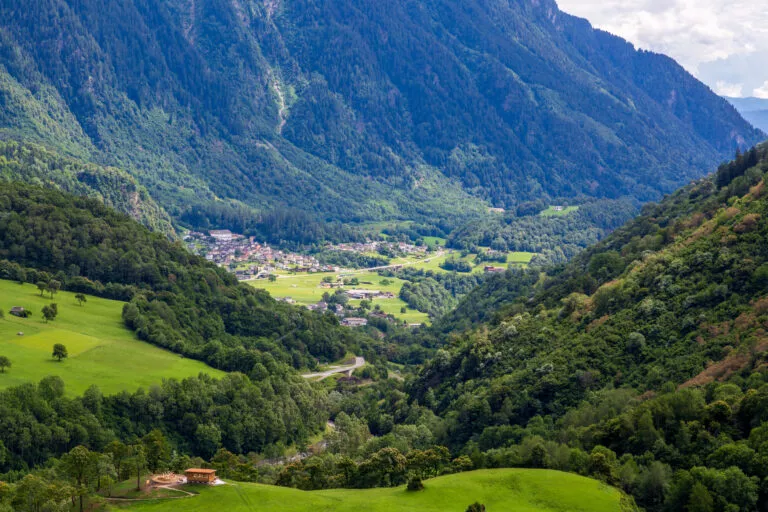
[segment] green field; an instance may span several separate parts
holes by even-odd
[[[165,378],[185,378],[205,372],[218,377],[224,374],[201,363],[158,348],[139,340],[123,324],[121,315],[123,303],[89,296],[84,306],[78,306],[73,293],[57,292],[54,300],[58,305],[59,315],[54,321],[45,324],[40,309],[52,302],[48,296],[41,297],[35,286],[0,280],[0,307],[5,313],[5,318],[0,321],[0,354],[8,357],[14,365],[4,373],[0,373],[0,388],[37,381],[48,375],[58,375],[65,381],[67,393],[71,395],[80,394],[94,383],[106,394],[112,394],[125,390],[131,391],[159,383]],[[68,348],[69,358],[59,363],[51,358],[52,346],[56,343],[62,343]],[[20,306],[32,312],[32,316],[25,319],[12,316],[8,313],[12,306]]]
[[[545,217],[563,216],[567,215],[578,210],[580,208],[577,206],[569,206],[565,207],[561,210],[556,210],[555,206],[551,206],[546,209],[538,214]]]
[[[339,274],[357,278],[361,283],[357,286],[346,286],[345,289],[374,289],[393,293],[396,298],[373,300],[385,313],[394,315],[397,319],[410,323],[429,323],[428,315],[408,308],[406,313],[400,313],[402,307],[408,307],[405,302],[397,298],[404,281],[396,278],[388,278],[392,284],[382,286],[381,281],[385,279],[377,273],[362,269],[331,273],[299,274],[281,273],[277,281],[259,280],[248,281],[252,286],[267,290],[274,298],[291,298],[299,305],[307,305],[319,302],[326,291],[330,293],[334,290],[322,288],[321,284],[324,277],[336,278]],[[391,265],[402,265],[407,268],[438,272],[446,272],[440,266],[448,257],[454,257],[471,263],[473,273],[483,273],[485,265],[496,266],[503,265],[499,263],[477,263],[475,253],[462,257],[457,253],[445,252],[417,260],[413,258],[399,258],[391,260]],[[506,265],[527,266],[536,254],[528,252],[509,252]],[[349,301],[354,306],[360,301]]]
[[[477,471],[446,476],[426,481],[424,491],[408,492],[404,487],[361,490],[329,490],[308,492],[285,488],[255,484],[235,483],[215,487],[191,486],[200,495],[183,499],[145,502],[120,506],[132,511],[151,512],[181,511],[186,512],[205,512],[215,510],[234,512],[270,511],[293,512],[464,512],[470,503],[479,502],[484,504],[489,512],[622,512],[622,496],[619,491],[600,482],[576,475],[548,470],[501,469]]]
[[[253,286],[267,290],[273,297],[280,298],[290,297],[298,304],[307,305],[319,302],[325,292],[333,293],[334,290],[322,288],[321,284],[324,277],[330,276],[335,278],[338,274],[332,273],[281,275],[277,281],[260,280],[248,282]],[[378,304],[384,312],[395,315],[398,319],[411,323],[428,323],[429,319],[427,315],[409,308],[405,314],[400,313],[401,307],[407,307],[406,303],[397,297],[404,281],[399,279],[382,277],[375,272],[358,271],[352,277],[356,277],[361,283],[357,286],[348,286],[344,289],[373,289],[393,293],[396,298],[392,299],[375,299],[372,304]],[[385,278],[392,282],[388,285],[380,284]],[[358,305],[360,301],[351,300],[350,305]]]

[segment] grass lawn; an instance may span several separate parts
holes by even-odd
[[[72,395],[80,394],[94,383],[106,394],[112,394],[125,390],[131,391],[159,383],[165,378],[184,378],[204,372],[218,377],[225,374],[201,363],[158,348],[137,339],[133,332],[124,327],[121,316],[123,303],[89,296],[84,306],[78,306],[73,293],[60,291],[52,301],[58,304],[59,315],[54,321],[47,323],[42,318],[41,309],[52,302],[48,295],[42,298],[35,286],[0,280],[0,307],[5,313],[5,318],[0,321],[0,355],[8,356],[13,366],[0,376],[0,388],[37,381],[48,375],[58,375],[65,381],[67,394]],[[59,363],[51,358],[54,343],[62,343],[68,348],[69,358]],[[24,319],[15,317],[8,313],[12,306],[20,306],[32,312],[32,316]]]
[[[560,216],[564,216],[569,214],[578,210],[580,208],[577,206],[569,206],[565,207],[561,210],[556,210],[554,206],[550,206],[545,210],[539,213],[540,216],[549,217]]]
[[[237,483],[214,487],[192,487],[200,495],[180,500],[152,501],[120,506],[132,511],[151,512],[181,511],[188,512],[205,512],[213,510],[225,510],[229,512],[273,511],[288,512],[450,512],[464,512],[470,503],[479,502],[485,505],[488,511],[543,512],[622,512],[621,492],[597,481],[576,475],[547,470],[500,469],[477,471],[441,477],[426,481],[424,491],[409,492],[403,487],[395,488],[360,490],[329,490],[308,492],[285,488],[255,484]]]

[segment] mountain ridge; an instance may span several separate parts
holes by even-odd
[[[45,144],[72,155],[123,168],[135,176],[175,220],[194,214],[216,224],[220,208],[249,211],[254,218],[272,209],[296,208],[325,220],[356,222],[394,218],[454,226],[492,206],[510,207],[533,198],[571,196],[617,197],[629,194],[642,201],[656,199],[766,135],[749,127],[733,109],[668,58],[635,50],[629,43],[593,28],[587,22],[558,11],[555,2],[432,0],[424,3],[402,0],[386,7],[368,0],[361,4],[321,0],[255,1],[130,1],[105,8],[96,1],[46,0],[28,10],[8,0],[0,1],[0,90],[9,115],[0,118],[2,134]],[[40,111],[51,120],[34,123]]]

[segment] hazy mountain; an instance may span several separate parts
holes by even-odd
[[[764,132],[768,131],[768,99],[750,97],[748,98],[725,98],[732,103],[745,119]]]
[[[290,207],[314,214],[317,220],[375,220],[390,217],[454,224],[468,213],[483,211],[487,205],[509,207],[530,199],[579,195],[652,199],[700,175],[717,162],[765,137],[746,123],[733,108],[667,57],[636,50],[628,43],[563,13],[549,0],[394,0],[384,3],[373,0],[128,0],[107,4],[94,0],[41,0],[30,5],[13,0],[0,1],[0,134],[44,143],[71,155],[121,167],[135,175],[173,216],[198,224],[226,224],[251,212]]]

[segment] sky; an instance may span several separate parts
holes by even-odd
[[[589,20],[594,26],[625,38],[637,47],[669,55],[720,95],[742,97],[754,96],[768,99],[768,0],[557,0],[563,11]]]

